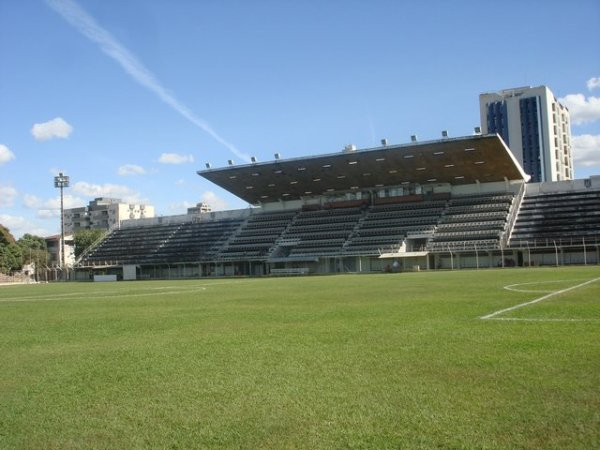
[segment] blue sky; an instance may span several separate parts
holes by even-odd
[[[242,164],[251,154],[261,161],[272,160],[275,152],[285,158],[336,152],[351,143],[363,148],[377,145],[382,137],[393,143],[406,143],[414,133],[422,140],[439,138],[442,129],[452,136],[470,135],[479,122],[478,94],[522,85],[546,85],[571,109],[576,178],[600,175],[600,3],[596,0],[419,1],[263,0],[229,1],[197,0],[0,0],[0,221],[18,237],[25,233],[48,235],[59,232],[59,198],[52,179],[60,170],[71,177],[71,187],[65,191],[65,207],[82,206],[95,197],[106,196],[155,205],[158,215],[180,214],[202,199],[217,209],[244,208],[246,204],[196,175],[207,161],[220,168],[230,159]]]

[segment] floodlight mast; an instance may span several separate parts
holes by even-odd
[[[64,232],[64,210],[63,189],[69,186],[69,176],[65,176],[61,171],[59,175],[54,177],[54,187],[60,189],[60,199],[61,221],[60,251],[60,257],[59,261],[61,272],[64,268],[65,264],[65,246],[64,241],[65,237]]]

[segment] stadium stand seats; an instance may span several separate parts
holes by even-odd
[[[274,248],[276,241],[289,225],[291,221],[298,213],[297,211],[284,211],[282,212],[264,213],[252,215],[232,237],[226,245],[217,254],[216,259],[222,261],[246,259],[263,259],[267,257]]]
[[[349,255],[377,255],[383,253],[397,251],[409,233],[431,235],[446,206],[446,201],[423,201],[422,197],[418,196],[409,202],[375,205],[369,208],[359,225],[344,248],[344,254]]]
[[[313,258],[323,256],[334,256],[341,253],[344,244],[355,228],[363,213],[363,208],[359,207],[330,208],[312,211],[300,211],[281,237],[277,251],[273,256],[279,259],[284,258],[294,259]]]
[[[270,268],[283,273],[315,269],[311,264],[321,259],[365,256],[376,258],[383,254],[426,250],[431,253],[489,251],[548,245],[549,242],[561,245],[580,242],[600,244],[600,189],[528,195],[522,190],[518,193],[495,193],[434,198],[418,195],[408,196],[397,202],[387,197],[385,202],[327,205],[318,205],[292,210],[261,212],[257,210],[240,218],[193,220],[187,222],[134,226],[114,230],[79,262],[79,267],[93,267],[125,265],[170,265],[203,263],[237,265],[244,262],[271,263],[280,264]],[[406,245],[414,240],[414,247]]]
[[[578,244],[584,241],[596,243],[600,241],[600,190],[578,191],[554,193],[541,193],[524,197],[510,239],[510,247],[541,246],[557,243],[565,245]]]
[[[314,260],[320,257],[353,256],[377,256],[383,253],[397,252],[408,237],[417,236],[428,242],[427,249],[431,251],[444,251],[448,249],[499,248],[501,235],[505,231],[508,215],[514,196],[510,194],[489,194],[429,201],[422,196],[412,196],[397,203],[387,202],[371,205],[328,207],[308,208],[301,210],[255,213],[244,219],[208,220],[124,228],[112,232],[80,262],[81,267],[108,264],[169,264],[207,262],[274,261]]]
[[[115,230],[93,250],[89,252],[79,264],[83,266],[90,266],[106,264],[153,264],[176,263],[207,261],[213,260],[217,253],[244,221],[240,219],[215,221],[187,222],[176,224],[143,226]]]
[[[513,194],[501,193],[503,194],[486,194],[453,198],[449,200],[448,207],[442,216],[432,238],[429,242],[427,247],[429,251],[459,250],[496,249],[500,248],[502,235],[505,231],[508,217],[514,198]]]

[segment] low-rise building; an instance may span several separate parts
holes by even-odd
[[[67,209],[64,210],[64,225],[65,233],[74,233],[82,229],[103,229],[108,230],[119,226],[121,221],[126,220],[132,220],[150,218],[154,217],[155,213],[154,207],[150,205],[124,203],[119,199],[102,197],[94,199],[86,206]]]
[[[212,210],[211,206],[207,203],[201,202],[196,204],[196,206],[188,208],[187,211],[187,215],[197,215],[211,212]]]
[[[49,236],[45,238],[46,243],[49,256],[47,263],[48,267],[61,267],[61,259],[60,255],[61,249],[61,234],[57,235]],[[72,234],[65,234],[64,247],[64,263],[66,267],[73,267],[75,260],[75,251],[74,238]]]

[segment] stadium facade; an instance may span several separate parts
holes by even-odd
[[[533,182],[570,180],[574,178],[571,144],[570,117],[568,109],[558,101],[547,86],[523,87],[503,90],[496,93],[485,93],[480,95],[480,113],[483,134],[498,132]]]
[[[77,261],[77,279],[87,279],[94,274],[112,274],[124,279],[177,278],[244,275],[249,276],[478,268],[505,266],[600,264],[600,177],[552,183],[530,183],[519,162],[498,134],[490,134],[389,146],[385,140],[380,147],[357,150],[352,146],[335,153],[302,158],[256,162],[198,171],[199,175],[246,201],[251,206],[245,209],[124,221]]]

